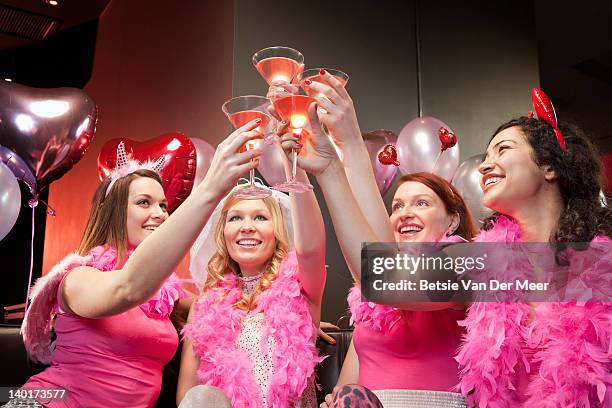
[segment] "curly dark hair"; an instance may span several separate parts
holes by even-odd
[[[494,133],[489,142],[500,132],[511,127],[518,127],[526,137],[534,152],[534,162],[539,166],[550,166],[555,173],[562,198],[564,202],[564,208],[560,216],[557,229],[550,237],[550,243],[568,243],[589,242],[597,235],[612,236],[612,208],[602,207],[599,195],[603,184],[602,165],[596,148],[578,127],[565,123],[558,124],[566,142],[567,150],[561,150],[553,129],[550,125],[540,120],[523,116],[501,125]],[[486,219],[483,227],[486,231],[492,227],[492,221],[501,214],[497,213]]]

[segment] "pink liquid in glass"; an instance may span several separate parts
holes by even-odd
[[[264,129],[270,121],[270,116],[262,112],[256,111],[243,111],[234,113],[228,116],[229,120],[235,128],[238,128],[253,120],[260,118],[262,121],[261,125],[254,129],[260,133],[255,139],[262,139],[264,134]],[[244,151],[255,147],[254,141],[250,140],[245,143],[239,151]]]
[[[295,129],[301,129],[308,123],[308,107],[315,101],[312,97],[300,95],[289,95],[281,98],[273,102],[275,109],[282,119],[290,122],[290,126]]]
[[[234,113],[229,115],[228,117],[230,121],[235,128],[238,128],[244,125],[250,121],[261,118],[262,122],[258,129],[260,130],[266,127],[270,120],[269,115],[259,111],[254,111],[248,110]]]
[[[269,57],[271,58],[266,58],[260,61],[256,64],[256,68],[270,86],[274,80],[283,80],[289,82],[291,82],[295,76],[299,73],[302,67],[293,59],[282,57]]]

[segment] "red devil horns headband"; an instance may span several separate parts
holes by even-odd
[[[543,121],[550,125],[553,129],[560,147],[563,151],[567,149],[564,137],[558,126],[556,114],[552,103],[547,95],[541,89],[533,88],[532,93],[532,101],[538,119]]]

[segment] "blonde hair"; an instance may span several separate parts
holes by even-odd
[[[271,283],[278,275],[279,267],[288,250],[288,236],[281,209],[279,204],[273,196],[262,199],[272,218],[274,235],[276,240],[274,251],[266,266],[262,277],[257,287],[250,296],[244,293],[234,305],[236,308],[249,311],[254,309],[257,304],[257,299],[259,294],[270,287]],[[225,280],[225,275],[232,273],[238,273],[240,269],[239,265],[230,256],[226,246],[224,232],[228,212],[233,206],[242,200],[231,194],[225,201],[218,221],[214,231],[214,237],[217,250],[210,259],[207,268],[208,272],[206,281],[203,287],[204,291],[217,287]]]

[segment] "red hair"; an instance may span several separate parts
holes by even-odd
[[[464,200],[454,186],[441,177],[431,173],[425,172],[420,172],[402,176],[399,180],[398,186],[406,182],[411,181],[420,183],[430,188],[442,201],[448,214],[458,214],[460,221],[459,225],[452,235],[458,235],[469,241],[471,241],[477,232],[473,222],[471,213]]]

